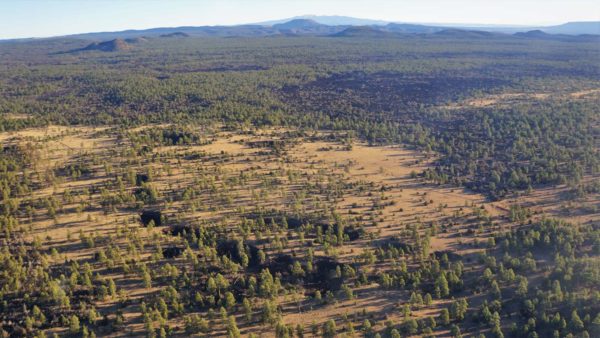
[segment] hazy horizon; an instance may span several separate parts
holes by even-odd
[[[307,15],[346,16],[380,21],[434,24],[461,25],[546,26],[575,21],[596,21],[600,19],[600,3],[588,0],[560,1],[553,0],[545,1],[534,0],[518,1],[488,1],[462,0],[449,2],[440,0],[402,1],[376,0],[367,3],[355,0],[304,1],[270,0],[216,0],[194,1],[187,0],[153,1],[131,0],[127,1],[99,0],[26,1],[4,1],[0,3],[0,39],[48,37],[93,32],[185,26],[232,25],[265,22]]]

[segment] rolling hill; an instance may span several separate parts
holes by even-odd
[[[121,39],[117,38],[112,40],[95,43],[92,43],[85,47],[81,49],[75,51],[97,51],[110,52],[125,51],[131,49],[131,46],[125,41]]]

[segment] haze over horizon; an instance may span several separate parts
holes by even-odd
[[[240,0],[213,0],[193,1],[189,0],[153,1],[131,0],[127,1],[101,0],[78,1],[74,0],[56,1],[4,1],[0,3],[0,39],[47,37],[92,32],[164,27],[218,25],[235,25],[270,21],[309,14],[320,15],[338,15],[393,22],[482,25],[546,26],[576,21],[600,21],[600,2],[585,0],[564,1],[550,0],[524,0],[487,1],[463,0],[450,2],[438,0],[407,0],[403,1],[375,0],[366,4],[362,1],[352,0],[341,1],[337,0],[319,1],[258,0],[254,1]]]

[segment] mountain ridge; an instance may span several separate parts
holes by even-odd
[[[259,37],[283,35],[314,35],[327,36],[337,34],[351,27],[367,26],[382,31],[398,33],[420,33],[429,34],[451,29],[488,32],[509,34],[522,33],[538,30],[548,34],[558,34],[574,36],[585,34],[590,35],[600,35],[600,21],[578,22],[568,22],[560,25],[541,27],[482,26],[472,25],[448,25],[405,23],[347,17],[343,16],[301,16],[288,19],[271,21],[262,23],[227,26],[198,26],[158,27],[146,29],[133,29],[110,32],[92,32],[53,37],[51,38],[70,38],[100,41],[118,39],[131,39],[145,37],[176,36],[183,37],[189,36],[204,37]],[[1,41],[24,41],[36,39],[30,38],[28,39],[10,39]]]

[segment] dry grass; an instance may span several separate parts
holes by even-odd
[[[563,187],[535,190],[529,196],[492,203],[482,196],[456,187],[431,185],[412,175],[427,168],[435,158],[433,154],[419,152],[396,146],[376,147],[355,143],[350,151],[342,144],[298,137],[282,156],[247,146],[250,141],[281,138],[284,131],[272,129],[245,133],[218,131],[206,136],[214,141],[209,145],[157,147],[153,154],[176,154],[164,162],[132,163],[131,167],[138,172],[151,167],[154,173],[152,184],[159,190],[161,201],[158,205],[164,213],[174,216],[181,222],[211,222],[233,227],[239,219],[239,209],[251,210],[259,205],[267,209],[289,210],[294,205],[294,197],[306,182],[341,182],[357,184],[369,188],[363,191],[344,189],[339,197],[329,201],[341,216],[363,226],[379,240],[404,235],[410,227],[421,224],[421,232],[447,224],[447,228],[431,238],[431,252],[449,250],[466,257],[482,250],[475,243],[485,241],[490,234],[489,230],[467,233],[476,210],[491,218],[498,228],[511,226],[506,217],[509,204],[522,203],[542,213],[561,216]],[[30,229],[24,239],[42,238],[45,249],[58,248],[62,259],[89,261],[97,250],[86,247],[79,238],[79,233],[98,236],[100,247],[110,244],[125,246],[125,240],[117,233],[133,228],[146,240],[157,235],[165,243],[180,241],[162,234],[161,229],[149,231],[139,226],[137,210],[119,209],[105,214],[99,207],[100,194],[96,188],[113,179],[101,163],[107,161],[117,168],[126,164],[122,154],[130,146],[125,142],[119,142],[106,128],[52,127],[0,134],[0,142],[31,142],[40,146],[39,172],[60,167],[82,158],[99,160],[91,166],[93,174],[75,179],[66,178],[51,186],[43,186],[32,195],[37,199],[62,198],[66,190],[74,191],[89,190],[90,195],[76,197],[73,202],[65,204],[53,220],[38,209],[31,222],[24,216],[21,225]],[[407,292],[383,290],[373,284],[355,289],[356,298],[327,306],[318,306],[305,301],[299,313],[296,303],[286,296],[281,299],[284,310],[283,321],[290,324],[318,325],[329,319],[367,311],[379,324],[375,328],[382,328],[383,319],[401,320],[399,307],[408,301]],[[196,182],[200,176],[217,174],[217,195],[198,198],[199,208],[191,208],[188,202],[170,198]],[[120,289],[125,291],[129,299],[141,299],[157,292],[158,288],[143,288],[139,279],[121,274],[112,274]],[[370,239],[363,238],[346,244],[334,252],[340,262],[351,262],[366,249],[372,248]],[[126,324],[130,334],[141,334],[143,329],[138,305],[126,308]],[[436,314],[445,301],[437,301],[430,306],[416,309],[413,314],[417,318]],[[275,172],[279,182],[277,189],[266,189],[261,186],[261,175]],[[281,252],[306,255],[306,248],[295,239]],[[305,196],[301,203],[305,211],[309,212],[325,196]],[[243,326],[242,332],[260,332],[264,337],[272,336],[274,330],[260,326]],[[226,178],[239,177],[242,172],[250,177],[246,185],[225,184]],[[566,215],[567,219],[582,222],[598,219],[598,213],[582,215]],[[192,152],[206,154],[207,160],[182,160],[184,154]],[[96,303],[98,310],[114,308],[115,300]],[[214,198],[221,192],[227,192],[230,202]],[[140,253],[140,259],[149,259],[152,247]],[[92,204],[78,212],[77,207],[86,199]],[[182,326],[181,319],[171,319],[172,327]],[[258,202],[254,197],[259,191],[265,195]],[[598,196],[585,202],[598,205]],[[360,317],[354,325],[359,325],[364,318]],[[476,268],[473,262],[467,269]],[[463,222],[454,224],[459,217]],[[298,179],[290,178],[294,172]],[[368,269],[379,269],[376,265]]]

